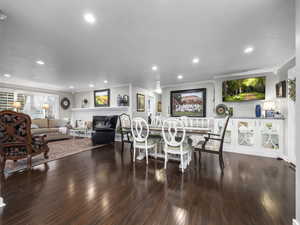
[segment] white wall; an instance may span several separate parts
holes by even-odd
[[[206,108],[206,113],[207,117],[215,117],[215,106],[219,104],[223,103],[222,98],[222,82],[230,78],[225,78],[223,79],[216,80],[214,81],[189,83],[187,84],[180,84],[175,86],[163,88],[162,99],[162,103],[163,115],[165,116],[169,115],[170,111],[170,91],[191,89],[202,88],[206,88],[207,92],[206,95],[207,95],[206,99],[207,103]],[[226,106],[233,107],[235,117],[255,117],[255,105],[264,103],[262,101],[251,101],[247,102],[238,102],[240,103],[232,102],[225,102]],[[266,100],[272,100],[276,99],[276,93],[275,85],[279,80],[279,76],[272,73],[270,74],[261,74],[258,76],[266,76]],[[287,108],[285,103],[286,99],[277,99],[277,100],[282,106],[283,113],[286,115]],[[235,77],[231,79],[245,78],[245,76],[241,77]],[[248,77],[254,77],[251,75]]]
[[[300,221],[300,153],[299,149],[300,143],[300,95],[300,79],[299,75],[300,71],[300,1],[296,1],[296,53],[296,71],[298,75],[297,76],[297,90],[296,115],[297,115],[296,120],[296,146],[298,146],[298,148],[296,152],[296,166],[297,164],[296,171],[296,217],[299,223]]]
[[[87,121],[92,121],[93,116],[98,115],[118,115],[122,113],[129,113],[128,109],[121,110],[117,109],[103,108],[97,110],[93,110],[75,111],[72,112],[72,121],[80,120]],[[112,107],[116,107],[117,105],[117,97],[120,93],[121,96],[126,95],[130,96],[129,89],[129,85],[123,85],[125,86],[113,87],[99,88],[95,89],[95,90],[110,89],[110,106]],[[81,108],[83,99],[87,99],[88,103],[87,107],[94,107],[94,90],[92,90],[91,91],[87,91],[74,93],[74,108]],[[131,106],[131,99],[129,99],[129,103]]]
[[[74,108],[81,108],[83,99],[87,99],[88,101],[88,107],[94,107],[94,90],[90,90],[92,91],[86,91],[74,93]],[[111,87],[95,89],[95,90],[110,89],[110,106],[112,107],[116,107],[117,105],[117,97],[119,94],[123,96],[124,95],[128,95],[129,97],[129,85],[125,85],[127,86],[113,87]]]
[[[214,83],[213,81],[210,81],[206,82],[199,82],[184,84],[180,84],[175,86],[162,88],[162,115],[165,116],[170,116],[170,92],[173,91],[180,90],[195,89],[202,88],[206,88],[206,116],[209,117],[213,117],[214,115],[213,109],[215,108],[214,99]]]

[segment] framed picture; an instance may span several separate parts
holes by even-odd
[[[193,117],[206,117],[206,90],[207,89],[203,88],[201,89],[181,90],[175,91],[171,91],[170,95],[171,115],[171,116],[176,117],[184,116]]]
[[[158,101],[157,104],[157,112],[162,112],[162,105],[161,101]]]
[[[138,93],[137,94],[137,112],[144,112],[145,110],[145,95]]]
[[[282,81],[276,84],[276,97],[279,98],[285,98],[286,96],[287,88],[286,81]]]
[[[95,107],[109,107],[110,105],[110,89],[106,89],[102,90],[95,90],[94,93],[94,101]]]

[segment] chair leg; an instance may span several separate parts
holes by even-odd
[[[165,156],[164,169],[167,169],[167,166],[168,156],[167,152],[165,152]]]
[[[49,150],[49,148],[46,144],[45,149],[46,147],[44,154],[44,158],[47,159],[49,158],[48,154]]]
[[[222,155],[220,153],[219,158],[219,162],[221,171],[223,172],[224,168],[224,164]]]
[[[198,151],[199,155],[199,164],[201,164],[202,154],[200,150]]]
[[[148,166],[148,148],[145,149],[146,155],[146,163]]]
[[[158,145],[155,145],[155,159],[157,159],[157,157]]]
[[[183,174],[184,170],[184,164],[183,155],[181,153],[181,171]]]
[[[4,172],[6,162],[6,158],[4,157],[0,157],[1,163],[0,168],[1,172]]]
[[[30,168],[31,170],[32,166],[32,158],[30,155],[27,159],[27,162],[28,166],[27,164],[28,168]]]
[[[122,155],[124,151],[124,141],[122,139]]]
[[[133,162],[135,162],[136,148],[134,145],[133,159]]]

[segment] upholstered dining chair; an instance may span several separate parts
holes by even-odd
[[[11,160],[18,161],[16,160],[27,158],[28,162],[28,167],[31,167],[31,160],[33,156],[43,153],[45,158],[48,158],[49,149],[45,140],[46,135],[32,136],[31,133],[31,120],[29,116],[25,114],[7,110],[0,112],[0,146],[1,168],[1,172],[4,172],[5,164],[6,160]]]
[[[133,139],[131,131],[132,130],[128,130],[128,128],[130,129],[131,127],[131,120],[129,115],[125,113],[121,113],[123,114],[119,115],[119,122],[121,135],[122,149],[122,153],[124,150],[124,145],[125,143],[129,143],[130,145],[130,150],[132,150],[133,146]]]
[[[146,164],[148,164],[148,154],[150,149],[154,149],[155,151],[155,156],[157,156],[157,144],[155,139],[149,138],[149,126],[147,122],[142,118],[134,118],[131,123],[131,130],[133,138],[133,145],[134,151],[133,158],[133,162],[135,162],[136,150],[137,149],[143,149],[145,150],[146,158]]]
[[[183,121],[178,119],[177,119],[172,118],[168,119],[163,122],[162,131],[164,142],[165,162],[164,166],[165,170],[167,168],[168,156],[169,154],[173,155],[177,155],[180,157],[181,167],[181,171],[184,172],[184,170],[191,160],[192,150],[193,150],[191,146],[187,143],[185,138],[186,136],[186,132],[185,128],[184,123]]]
[[[223,147],[226,131],[229,121],[230,117],[229,114],[225,119],[224,124],[221,130],[220,134],[210,133],[206,134],[208,135],[204,137],[205,139],[205,141],[199,146],[195,147],[195,151],[198,151],[199,153],[199,162],[201,162],[201,153],[203,152],[215,154],[219,156],[219,164],[222,171],[224,170],[225,166],[223,158]]]

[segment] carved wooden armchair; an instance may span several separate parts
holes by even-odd
[[[31,133],[31,120],[29,116],[25,114],[7,110],[0,112],[0,156],[1,160],[0,167],[0,171],[3,172],[5,167],[6,160],[11,160],[18,161],[16,160],[27,158],[28,162],[28,167],[31,167],[31,158],[36,155],[43,153],[45,158],[48,158],[49,149],[45,140],[46,135],[32,136]]]

